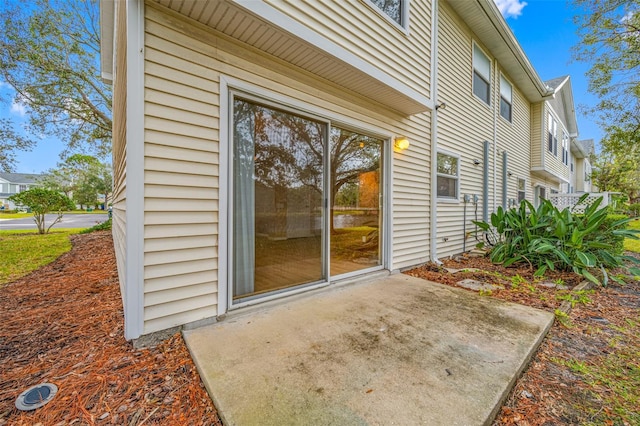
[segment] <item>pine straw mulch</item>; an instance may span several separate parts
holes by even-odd
[[[217,413],[202,384],[179,332],[156,347],[137,350],[123,338],[123,313],[111,235],[108,231],[72,236],[73,249],[54,262],[0,289],[0,425],[82,425],[105,424],[131,425],[154,424],[221,425]],[[13,403],[24,389],[44,382],[51,382],[58,386],[58,393],[48,405],[31,412],[20,412]]]
[[[574,305],[565,324],[556,321],[526,370],[519,379],[496,418],[494,425],[538,426],[591,424],[596,425],[640,425],[640,406],[637,393],[640,388],[640,346],[636,337],[640,330],[640,282],[631,280],[624,287],[614,283],[584,295],[590,299]],[[445,261],[443,268],[430,264],[405,272],[411,275],[454,286],[456,282],[468,278],[504,286],[504,289],[494,290],[490,296],[554,312],[562,302],[557,296],[567,295],[582,279],[572,273],[551,272],[544,277],[546,282],[562,282],[570,289],[561,290],[542,287],[527,267],[503,267],[491,264],[488,258],[474,258],[465,256]],[[613,379],[634,388],[636,394],[623,402],[607,383],[579,374],[568,366],[566,362],[576,362],[588,366],[604,366],[621,375]],[[610,366],[609,356],[617,352],[624,353],[620,357],[625,365],[617,370]],[[477,268],[482,271],[449,273],[444,267],[458,269]],[[627,410],[623,413],[615,412],[621,405]],[[526,282],[511,278],[519,274]],[[631,352],[631,359],[625,358]]]

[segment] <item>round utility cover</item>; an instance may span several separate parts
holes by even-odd
[[[58,390],[57,386],[51,383],[43,383],[30,388],[21,393],[16,400],[15,405],[19,410],[26,411],[34,410],[43,406],[51,400],[56,394]]]

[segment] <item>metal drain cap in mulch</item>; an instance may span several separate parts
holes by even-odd
[[[58,390],[57,386],[51,383],[43,383],[30,388],[21,393],[16,400],[15,405],[19,410],[26,411],[34,410],[43,406],[53,399]]]

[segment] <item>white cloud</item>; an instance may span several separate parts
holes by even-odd
[[[10,108],[11,113],[19,114],[22,118],[26,113],[26,109],[24,105],[19,103],[18,103],[14,100],[11,105],[11,110]]]
[[[522,14],[522,9],[528,4],[524,1],[518,0],[493,0],[505,19],[511,17],[516,18]]]

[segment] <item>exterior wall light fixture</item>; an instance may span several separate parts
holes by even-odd
[[[396,137],[394,141],[394,147],[399,150],[405,150],[409,148],[410,144],[409,140],[405,137],[403,136],[399,136],[401,137]]]

